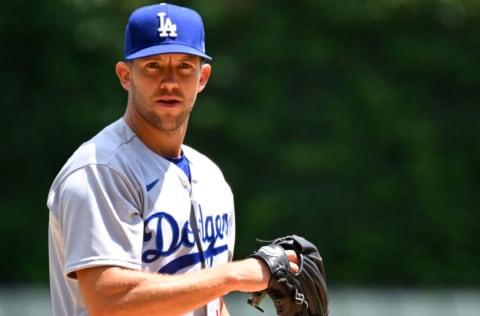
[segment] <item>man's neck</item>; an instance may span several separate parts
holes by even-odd
[[[186,132],[186,124],[177,130],[169,131],[162,131],[144,122],[140,122],[132,119],[132,117],[128,115],[124,115],[124,119],[127,124],[142,142],[150,149],[162,157],[174,158],[181,157],[181,147],[183,143]]]

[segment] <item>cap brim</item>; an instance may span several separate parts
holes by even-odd
[[[208,60],[212,60],[212,58],[204,53],[193,48],[188,46],[176,44],[163,44],[146,48],[131,54],[127,56],[125,56],[125,60],[130,60],[161,54],[176,53],[180,53],[192,55],[199,56]]]

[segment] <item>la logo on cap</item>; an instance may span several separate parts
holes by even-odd
[[[159,36],[163,38],[166,37],[170,37],[174,38],[177,37],[177,32],[176,34],[177,29],[177,25],[172,23],[171,19],[168,17],[165,18],[166,14],[166,12],[159,12],[157,15],[159,19],[159,23],[160,23],[158,30],[159,34]]]

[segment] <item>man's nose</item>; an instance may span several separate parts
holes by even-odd
[[[162,76],[161,83],[162,88],[167,88],[175,86],[179,85],[178,84],[177,76],[176,75],[173,66],[169,66],[171,65],[167,66],[166,66],[164,70],[164,75]]]

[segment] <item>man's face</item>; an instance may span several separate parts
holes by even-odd
[[[130,80],[128,88],[129,94],[129,102],[135,112],[141,116],[146,123],[157,129],[164,131],[173,131],[187,124],[189,115],[194,105],[197,94],[204,89],[210,73],[210,66],[202,62],[200,57],[186,54],[162,54],[134,60],[128,63],[130,71]]]

